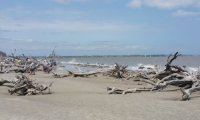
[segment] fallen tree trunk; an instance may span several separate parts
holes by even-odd
[[[96,75],[102,72],[95,72],[81,73],[77,73],[70,71],[68,71],[68,74],[59,74],[53,73],[53,76],[56,78],[62,78],[71,76],[76,77],[85,77],[94,76],[98,76]]]
[[[151,91],[151,88],[140,88],[126,89],[126,90],[119,88],[111,87],[107,87],[107,93],[110,94],[121,94],[134,93],[145,91]]]
[[[59,74],[52,72],[53,73],[53,77],[56,78],[63,78],[71,76],[71,74],[67,73],[69,74]]]
[[[69,71],[68,71],[70,75],[72,75],[74,77],[84,77],[93,76],[97,76],[97,74],[101,73],[99,72],[95,72],[81,73],[77,73]]]

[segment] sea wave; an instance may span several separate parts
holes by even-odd
[[[76,58],[74,58],[68,61],[60,61],[60,65],[59,66],[57,69],[57,70],[62,71],[67,71],[65,70],[80,72],[86,72],[94,70],[101,68],[109,67],[113,67],[114,63],[112,64],[105,64],[103,63],[101,64],[97,62],[95,63],[91,63],[87,62],[87,63],[82,62],[78,62],[81,61],[76,59]],[[156,69],[157,71],[161,71],[165,69],[165,67],[164,66],[149,64],[144,64],[140,63],[136,65],[128,65],[127,69],[130,70],[134,70],[132,71],[139,70],[143,70]],[[200,71],[200,67],[185,67],[184,69],[190,73],[195,74],[196,74]]]

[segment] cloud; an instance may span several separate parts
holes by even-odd
[[[19,40],[19,38],[15,38],[4,36],[5,37],[0,37],[0,41],[10,43],[17,43],[15,42],[25,43],[23,42],[30,43],[34,41],[31,39],[24,39],[20,38]]]
[[[145,50],[149,49],[149,48],[143,45],[126,43],[122,43],[121,41],[115,40],[99,40],[95,41],[95,40],[88,43],[89,42],[87,42],[83,44],[81,43],[75,43],[69,42],[62,44],[64,43],[60,44],[56,44],[56,48],[57,50],[61,50],[66,51],[64,50],[85,51],[124,51],[141,50]]]
[[[8,30],[0,29],[0,33],[6,33],[13,32],[17,32],[19,31],[13,30]]]
[[[90,44],[82,45],[84,44],[80,45],[75,44],[73,45],[72,43],[72,45],[62,46],[62,45],[56,48],[57,49],[68,50],[89,51],[103,51],[101,50],[106,51],[125,51],[129,50],[127,51],[131,50],[129,51],[136,50],[144,50],[148,49],[147,47],[139,45],[131,44],[122,44],[124,45],[116,43],[114,44]]]
[[[79,2],[86,2],[88,0],[52,0],[58,3],[62,3],[60,4],[66,3]]]
[[[48,9],[41,14],[44,14],[57,16],[59,15],[63,16],[66,15],[73,16],[71,15],[76,16],[74,15],[78,16],[81,16],[86,14],[82,11],[74,10],[66,10],[58,8],[54,8],[52,9]],[[41,11],[39,11],[40,15],[41,13]]]
[[[147,50],[148,48],[142,45],[132,44],[123,44],[116,41],[113,41],[112,43],[105,41],[105,44],[103,40],[102,42],[85,43],[87,44],[76,43],[66,42],[66,40],[63,44],[63,42],[54,41],[54,43],[53,43],[49,41],[37,41],[30,39],[22,39],[6,37],[2,37],[4,38],[0,38],[0,42],[2,42],[5,44],[0,44],[0,47],[4,49],[7,49],[14,48],[18,50],[25,50],[23,51],[30,50],[34,50],[38,51],[45,50],[52,50],[56,45],[56,50],[61,51],[119,51],[121,52],[126,51],[143,50]],[[9,47],[9,48],[7,47],[8,45]],[[99,43],[101,44],[97,44],[98,43]]]
[[[1,9],[0,12],[0,23],[2,19],[14,18],[17,19],[32,19],[30,20],[39,19],[69,19],[73,19],[82,17],[86,15],[88,15],[84,12],[79,10],[65,8],[50,8],[42,10],[37,10],[29,8],[23,7],[12,7],[14,8],[9,8]]]
[[[134,8],[140,8],[142,5],[142,1],[140,0],[133,0],[127,5]]]
[[[132,27],[132,26],[124,24],[125,23],[116,23],[112,21],[111,22],[107,21],[87,20],[83,20],[82,17],[86,14],[81,11],[71,10],[66,10],[57,8],[49,9],[42,11],[33,11],[29,9],[26,9],[22,7],[17,7],[15,8],[9,8],[1,10],[0,11],[0,23],[1,29],[0,27],[0,32],[5,32],[24,31],[39,30],[44,31],[68,32],[72,32],[93,31],[114,31],[128,29]],[[44,18],[40,16],[47,16],[47,18]]]
[[[153,7],[157,8],[166,9],[178,8],[182,8],[192,6],[199,6],[200,4],[200,0],[131,0],[128,5],[131,7],[135,8],[139,8],[143,6]]]
[[[180,9],[173,13],[173,16],[180,17],[193,17],[200,16],[200,12],[189,11],[181,10]]]
[[[130,26],[124,24],[107,22],[95,21],[80,21],[82,20],[72,21],[59,20],[51,21],[40,21],[18,20],[11,20],[9,21],[4,21],[0,23],[1,29],[5,30],[6,31],[32,31],[30,30],[48,31],[67,32],[73,32],[92,31],[114,31],[126,29],[127,26],[127,28]]]

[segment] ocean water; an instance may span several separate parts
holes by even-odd
[[[133,70],[138,68],[138,66],[142,64],[145,65],[157,65],[162,68],[163,67],[164,67],[167,62],[167,56],[155,57],[134,56],[104,56],[100,57],[85,56],[81,57],[67,57],[59,58],[58,61],[59,65],[63,67],[58,68],[61,70],[65,70],[80,71],[89,71],[94,69],[96,68],[84,67],[78,67],[73,64],[87,64],[85,63],[92,64],[111,65],[115,64],[116,63],[123,65],[127,65],[129,66],[128,68]],[[200,56],[179,56],[172,64],[174,65],[185,66],[189,69],[196,71],[197,71],[200,65]]]

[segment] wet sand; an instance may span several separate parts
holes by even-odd
[[[31,78],[39,80],[43,82],[49,82],[53,81],[54,83],[52,87],[52,94],[46,95],[27,96],[23,96],[9,95],[7,91],[8,87],[0,86],[0,120],[198,120],[200,117],[200,93],[195,93],[192,97],[190,101],[179,101],[181,97],[180,91],[176,91],[150,92],[136,93],[124,95],[108,95],[106,91],[106,86],[111,86],[123,88],[129,88],[142,87],[131,81],[124,81],[116,80],[112,78],[105,77],[75,78],[71,77],[58,79],[54,78],[50,75],[41,73],[36,73],[38,74],[34,76],[30,76]],[[1,74],[0,78],[13,78],[16,74]],[[176,89],[174,88],[170,88],[171,90]]]

